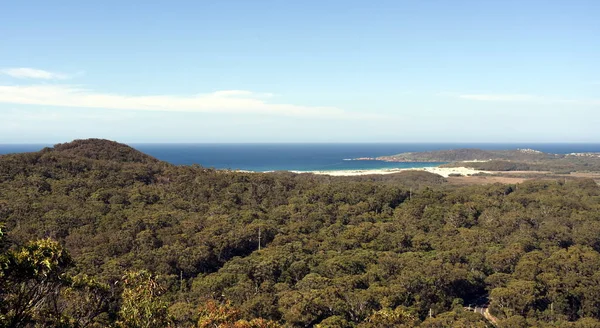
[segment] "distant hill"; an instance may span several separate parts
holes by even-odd
[[[410,152],[375,158],[381,160],[391,162],[448,162],[443,167],[467,167],[479,170],[490,171],[547,171],[567,173],[576,171],[587,172],[600,172],[600,153],[586,153],[552,154],[530,149],[502,150],[459,149],[447,150],[421,152]]]
[[[65,154],[99,160],[107,160],[119,162],[152,163],[160,162],[158,160],[135,149],[127,145],[113,141],[102,139],[86,139],[82,140],[75,140],[71,142],[58,144],[49,150]]]
[[[523,161],[529,162],[534,161],[542,161],[552,159],[563,158],[565,155],[551,154],[529,149],[506,150],[492,151],[477,149],[454,149],[452,150],[446,150],[422,152],[410,152],[387,156],[378,157],[377,160],[393,162],[445,162],[468,161],[481,161],[500,160]]]

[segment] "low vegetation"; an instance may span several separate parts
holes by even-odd
[[[425,152],[407,153],[389,156],[384,156],[376,159],[381,160],[395,162],[424,162],[447,163],[442,165],[442,167],[466,167],[486,171],[546,171],[554,173],[561,173],[566,174],[577,171],[582,172],[600,172],[600,158],[599,154],[593,153],[588,153],[576,155],[572,154],[549,154],[529,149],[515,150],[490,151],[475,149],[456,149],[454,150],[449,150]]]
[[[490,171],[536,171],[547,172],[555,174],[568,174],[574,172],[600,172],[600,159],[592,158],[585,159],[571,157],[567,158],[543,161],[537,162],[517,162],[497,160],[482,162],[456,162],[448,164],[444,164],[443,167],[469,167],[477,170]]]

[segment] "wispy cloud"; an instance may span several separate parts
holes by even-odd
[[[52,109],[43,108],[29,109],[23,109],[11,108],[13,109],[0,110],[0,121],[9,122],[24,122],[41,121],[45,122],[52,121],[74,121],[83,119],[86,120],[103,120],[116,121],[126,119],[130,119],[134,117],[133,112],[129,112],[121,111],[119,115],[112,114],[108,115],[96,112],[80,111],[75,110],[67,111],[63,111]]]
[[[80,87],[65,85],[50,85],[0,86],[0,103],[54,106],[63,107],[111,109],[128,110],[184,112],[222,113],[243,114],[260,114],[302,117],[333,118],[339,118],[354,116],[342,110],[334,107],[306,106],[268,102],[264,99],[271,95],[242,90],[228,90],[192,96],[158,95],[141,96],[116,94],[97,92]],[[355,118],[366,118],[370,116],[366,115],[354,115]]]
[[[31,68],[6,68],[4,69],[0,69],[0,74],[7,75],[15,78],[26,79],[32,79],[55,80],[62,80],[71,78],[72,76],[66,74]]]

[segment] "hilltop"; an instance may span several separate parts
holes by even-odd
[[[107,160],[119,162],[152,163],[158,162],[158,160],[131,147],[121,143],[104,139],[82,139],[60,144],[57,144],[52,148],[46,150],[53,151],[65,154],[99,160]]]

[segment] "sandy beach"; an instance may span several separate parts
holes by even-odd
[[[310,173],[323,175],[340,176],[352,176],[376,174],[391,174],[400,172],[413,170],[414,171],[424,171],[440,175],[444,177],[448,177],[452,174],[459,174],[465,176],[480,173],[490,173],[486,171],[482,171],[464,167],[447,168],[437,167],[424,167],[422,168],[413,168],[391,169],[362,170],[349,170],[327,171],[291,171],[295,173]]]

